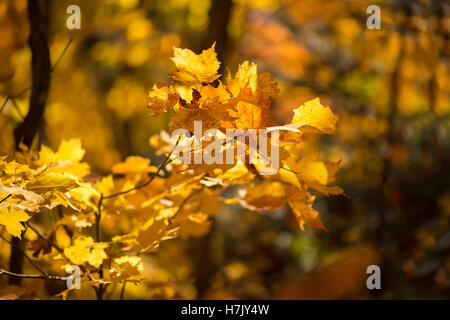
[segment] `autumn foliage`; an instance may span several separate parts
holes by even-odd
[[[56,151],[44,146],[40,151],[35,152],[24,147],[15,160],[9,161],[4,156],[0,162],[1,176],[0,192],[1,204],[0,222],[13,237],[34,237],[30,244],[35,258],[44,257],[55,274],[70,272],[74,265],[81,268],[83,283],[94,286],[98,294],[103,294],[110,283],[139,282],[142,278],[143,265],[140,254],[158,250],[161,242],[178,237],[182,238],[204,236],[211,224],[211,219],[224,204],[237,204],[254,211],[271,211],[286,205],[291,207],[302,231],[306,227],[325,229],[319,213],[313,209],[314,196],[309,193],[310,188],[327,195],[343,193],[341,188],[332,185],[339,163],[319,161],[319,153],[305,154],[302,150],[302,135],[310,133],[334,134],[337,116],[328,108],[321,105],[319,99],[311,100],[293,110],[292,122],[283,126],[269,127],[268,120],[271,98],[278,94],[277,83],[269,73],[258,74],[256,65],[243,62],[234,76],[228,75],[224,84],[218,79],[219,64],[213,46],[197,55],[188,49],[175,48],[173,60],[177,69],[170,76],[181,84],[166,86],[157,83],[149,93],[149,107],[154,116],[162,112],[173,112],[170,129],[185,128],[193,132],[193,120],[202,121],[205,128],[271,129],[284,132],[279,141],[268,142],[280,144],[280,169],[276,175],[261,175],[259,166],[246,163],[237,163],[233,165],[186,165],[173,157],[172,152],[180,141],[171,140],[166,132],[150,138],[150,144],[165,156],[165,160],[157,166],[151,164],[149,160],[138,156],[132,156],[112,166],[112,173],[100,179],[92,179],[89,164],[83,161],[84,151],[79,140],[64,140]],[[53,229],[39,230],[30,221],[41,213],[53,216]],[[224,196],[225,191],[239,185],[241,192],[232,198]],[[43,279],[51,273],[43,270]],[[184,88],[184,95],[180,92],[179,87]]]
[[[336,0],[160,0],[59,1],[0,0],[0,245],[0,299],[349,299],[441,299],[450,296],[450,192],[448,163],[450,159],[449,7],[445,0],[346,1]],[[367,265],[379,265],[382,271],[382,291],[366,288]],[[80,6],[81,29],[67,29],[68,5]],[[380,6],[380,29],[367,28],[368,6]],[[82,288],[69,290],[66,281],[79,269]],[[258,136],[256,149],[252,143],[249,133]]]

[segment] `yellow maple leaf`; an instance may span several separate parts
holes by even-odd
[[[225,87],[219,79],[219,84],[215,87],[211,85],[209,85],[203,86],[199,88],[200,97],[199,102],[201,105],[206,104],[211,101],[217,100],[218,102],[225,103],[231,98],[231,95],[226,86]]]
[[[309,132],[331,134],[335,133],[335,127],[338,117],[327,107],[322,106],[320,103],[319,98],[315,98],[315,99],[308,101],[303,105],[294,110],[294,115],[291,124],[303,124],[302,131]]]
[[[156,219],[151,218],[141,227],[133,232],[129,234],[121,236],[117,236],[113,238],[113,242],[121,242],[125,244],[130,245],[124,249],[127,250],[143,252],[152,252],[157,250],[161,241],[168,240],[174,238],[177,234],[178,228],[170,228],[169,225],[168,219],[154,220]]]
[[[21,232],[25,229],[21,223],[22,222],[27,222],[30,218],[26,212],[22,210],[17,210],[13,207],[9,206],[6,206],[0,209],[0,224],[6,227],[7,232],[16,237],[21,238]]]
[[[268,72],[264,72],[260,74],[257,73],[257,64],[251,64],[247,61],[244,61],[239,67],[233,79],[230,73],[227,76],[227,82],[226,87],[233,97],[238,97],[244,100],[257,104],[266,105],[270,104],[269,98],[277,96],[279,93],[278,84]]]
[[[3,199],[6,195],[12,196],[12,198],[19,197],[32,202],[36,204],[39,204],[43,202],[44,198],[38,194],[34,192],[24,189],[22,185],[6,186],[1,183],[0,184],[0,195]]]
[[[246,194],[244,198],[245,203],[241,202],[245,208],[252,210],[258,210],[271,211],[283,207],[286,203],[286,196],[283,184],[279,182],[275,181],[270,181],[265,180],[260,185],[251,184],[247,189]]]
[[[84,263],[88,263],[93,266],[97,268],[101,266],[103,260],[107,258],[107,253],[103,250],[107,247],[107,243],[94,243],[94,240],[90,237],[80,236],[75,239],[73,246],[64,249],[64,255],[72,262],[78,265],[83,265]]]
[[[150,161],[149,159],[137,156],[128,156],[125,161],[117,164],[113,165],[112,170],[113,173],[122,174],[135,174],[152,172],[156,172],[157,168],[153,166],[150,166]]]
[[[325,226],[324,226],[319,213],[312,208],[312,202],[314,201],[314,197],[311,197],[306,191],[300,190],[293,186],[289,186],[286,190],[286,192],[288,203],[292,210],[298,222],[301,229],[304,230],[304,226],[306,226],[317,229],[321,229],[326,230]]]
[[[80,163],[80,162],[84,156],[85,152],[79,139],[72,139],[70,140],[63,140],[60,145],[57,152],[52,151],[52,150],[44,145],[39,153],[39,159],[35,162],[39,165],[47,165],[52,172],[57,172],[74,175],[78,177],[83,177],[89,173],[89,167],[87,163]]]
[[[125,280],[130,280],[129,277],[134,279],[137,275],[138,277],[144,269],[143,263],[141,258],[137,256],[122,256],[113,260],[113,267],[111,268],[110,277],[111,281],[115,282],[119,282]]]
[[[29,181],[26,185],[26,189],[39,193],[44,193],[50,191],[55,191],[64,192],[68,191],[73,188],[80,186],[72,177],[57,173],[44,171],[31,179]]]
[[[305,183],[312,188],[327,195],[330,194],[339,194],[344,191],[338,186],[326,186],[335,181],[335,174],[338,169],[338,163],[318,161],[319,152],[315,152],[302,158],[294,164],[293,161],[288,161],[289,165],[293,168],[296,173],[299,180]]]
[[[209,129],[213,128],[217,129],[222,128],[225,121],[230,121],[235,119],[234,117],[230,116],[229,111],[225,108],[219,103],[215,104],[216,108],[211,107],[207,109],[202,108],[184,109],[179,110],[173,117],[169,125],[169,130],[172,132],[177,129],[181,128],[186,130],[190,132],[194,132],[194,121],[202,121],[202,130],[203,132]]]
[[[226,86],[233,96],[234,97],[238,97],[242,90],[247,88],[250,89],[252,93],[256,92],[258,85],[257,64],[251,64],[250,65],[248,61],[244,61],[238,68],[234,78],[231,77],[231,74],[228,74],[227,79],[227,84]]]
[[[230,112],[231,116],[238,118],[238,119],[234,121],[235,126],[240,129],[259,128],[263,127],[267,124],[268,112],[268,108],[263,108],[257,105],[243,101],[239,101],[236,106],[236,112]]]
[[[4,161],[0,161],[0,169],[9,175],[19,175],[19,174],[27,172],[32,171],[29,167],[28,165],[18,163],[14,160],[10,162]]]
[[[178,219],[174,219],[174,224],[180,227],[179,232],[180,237],[185,239],[191,236],[200,237],[204,235],[209,231],[211,224],[211,220],[208,220],[208,215],[201,213],[188,213],[184,214],[180,214]]]
[[[217,59],[215,49],[215,42],[209,49],[203,50],[201,54],[197,55],[192,51],[188,49],[174,48],[174,57],[170,59],[175,63],[177,70],[171,73],[171,75],[174,79],[182,82],[188,85],[206,83],[212,82],[221,76],[217,72],[221,63]]]
[[[246,165],[244,164],[237,163],[230,169],[229,169],[222,173],[219,173],[216,178],[220,180],[222,184],[226,185],[233,184],[243,184],[247,183],[252,180],[255,176],[255,174],[254,173],[249,171]]]
[[[233,97],[228,102],[231,116],[238,118],[234,122],[234,127],[243,129],[252,128],[260,128],[267,126],[270,105],[271,101],[270,98],[275,96],[279,93],[278,84],[269,73],[265,73],[257,74],[257,68],[256,64],[250,64],[246,61],[240,65],[233,79],[228,73],[226,87]]]
[[[81,209],[85,209],[89,207],[95,210],[96,208],[96,204],[93,200],[94,197],[98,197],[101,195],[88,183],[79,183],[79,187],[74,188],[69,191],[71,204],[77,208]]]
[[[280,92],[279,88],[278,87],[278,82],[273,78],[271,74],[267,72],[264,72],[258,75],[258,90],[260,91],[264,98],[272,97],[276,97]]]
[[[156,83],[153,87],[149,94],[150,101],[148,106],[152,111],[152,116],[157,116],[162,112],[166,112],[172,109],[178,102],[180,97],[176,89],[172,85],[168,87],[165,86],[161,83]]]

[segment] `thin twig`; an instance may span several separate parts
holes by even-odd
[[[10,98],[10,96],[6,95],[6,96],[0,108],[0,113],[2,113],[4,108],[5,107],[7,103]]]
[[[136,190],[147,186],[158,176],[160,171],[166,166],[173,152],[178,144],[180,140],[180,136],[177,141],[174,147],[170,152],[163,162],[161,163],[156,172],[149,180],[142,184],[134,187],[127,190],[116,193],[106,196],[102,196],[101,200],[106,199],[108,199],[116,197]]]
[[[4,108],[7,104],[8,100],[11,100],[15,105],[14,99],[18,97],[19,97],[32,88],[32,87],[33,86],[29,85],[24,88],[15,94],[4,94],[5,98],[1,106],[0,107],[0,113],[2,113]],[[53,72],[56,68],[62,59],[70,45],[73,41],[75,37],[71,37],[65,46],[63,50],[52,67],[51,68],[50,72]],[[16,107],[20,116],[23,118],[23,117],[19,112],[20,112],[17,107]]]
[[[101,209],[104,197],[103,198],[103,194],[101,194],[97,207],[97,212],[95,212],[96,220],[96,232],[97,242],[101,242],[102,241],[101,228],[100,219],[101,221]]]
[[[52,280],[67,281],[68,277],[64,277],[53,275],[31,275],[14,273],[6,270],[0,269],[0,275],[4,274],[7,275],[19,278],[23,278],[38,279]]]
[[[17,246],[5,238],[0,234],[0,238],[12,246],[16,247],[30,263],[35,269],[39,271],[42,275],[47,276],[48,276],[48,274],[36,265],[33,260],[29,257],[23,249]]]
[[[97,212],[95,213],[96,219],[96,234],[97,242],[101,242],[102,240],[101,227],[101,216],[102,210],[103,194],[101,194],[97,207]],[[97,295],[97,299],[99,300],[103,300],[103,296],[106,288],[101,282],[98,287],[98,288],[95,289]],[[103,277],[103,263],[100,267],[99,275],[101,280]]]
[[[10,97],[11,102],[12,102],[14,107],[16,110],[16,111],[20,117],[21,119],[25,118],[25,117],[20,110],[20,109],[14,97]]]
[[[101,214],[102,204],[104,199],[108,199],[119,196],[119,195],[126,194],[135,190],[146,187],[148,185],[158,176],[160,171],[166,166],[173,152],[177,146],[179,142],[181,137],[179,137],[176,143],[171,151],[162,163],[161,163],[156,172],[148,181],[140,185],[134,187],[130,189],[120,192],[106,196],[101,194],[99,201],[97,205],[97,212],[95,213],[96,219],[96,226],[97,242],[101,242],[102,238],[101,231]],[[103,296],[108,285],[104,286],[103,284],[100,284],[99,287],[93,287],[97,295],[97,300],[103,300]],[[100,278],[103,278],[103,268],[99,272]]]
[[[8,195],[4,198],[1,200],[0,199],[0,203],[4,202],[6,200],[13,195],[11,194]]]
[[[40,238],[45,240],[48,241],[49,244],[61,253],[65,253],[63,252],[65,251],[56,244],[46,237],[29,221],[28,220],[27,224]],[[82,265],[78,265],[83,272],[87,274],[92,281],[93,278],[90,272]],[[69,262],[74,265],[77,265],[64,255],[63,255],[65,259]]]
[[[39,231],[32,223],[28,221],[27,224],[40,238],[44,239],[53,247],[57,250],[62,253],[64,252],[64,250],[58,246],[58,245],[54,243]]]
[[[64,55],[67,50],[74,39],[74,37],[71,37],[64,48],[60,55],[54,64],[51,69],[51,72],[53,72],[56,68]]]

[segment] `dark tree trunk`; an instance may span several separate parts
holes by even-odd
[[[48,44],[48,0],[28,0],[28,16],[30,24],[30,29],[29,44],[32,54],[32,59],[31,64],[32,68],[32,86],[28,113],[23,121],[15,128],[14,133],[17,150],[22,142],[27,146],[30,147],[42,123],[47,98],[50,84],[50,75],[51,71],[50,56]],[[16,273],[22,273],[23,261],[23,256],[19,248],[23,248],[24,244],[19,238],[14,237],[12,240],[13,246],[11,247],[10,264],[10,271]],[[9,283],[19,285],[22,278],[15,277],[11,277]]]
[[[32,142],[38,131],[42,123],[48,93],[50,84],[50,74],[51,70],[50,57],[48,43],[48,0],[28,0],[28,16],[30,24],[30,31],[29,44],[32,54],[32,89],[30,99],[29,110],[23,122],[15,128],[14,133],[17,148],[22,141],[26,146],[31,146]]]
[[[226,70],[226,60],[228,52],[230,52],[230,40],[227,29],[228,23],[230,19],[232,7],[232,0],[213,0],[211,8],[209,13],[210,21],[208,32],[202,44],[202,49],[209,48],[215,42],[215,49],[217,53],[217,57],[221,64],[219,73],[223,74]],[[210,286],[212,273],[214,272],[213,264],[211,260],[211,242],[215,227],[213,224],[209,233],[205,236],[195,240],[194,244],[195,258],[195,283],[197,291],[197,297],[200,299],[204,298],[206,293]]]
[[[230,52],[230,39],[227,30],[228,23],[230,19],[232,7],[232,0],[213,0],[211,8],[209,13],[210,21],[209,25],[208,32],[202,44],[202,49],[206,49],[210,47],[214,42],[216,43],[215,50],[216,50],[218,59],[221,63],[220,69],[220,73],[223,73],[226,68],[226,60],[228,52]]]

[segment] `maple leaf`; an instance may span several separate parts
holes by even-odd
[[[22,197],[26,200],[28,200],[37,204],[43,203],[44,199],[41,195],[40,195],[32,191],[27,190],[25,189],[21,186],[6,186],[1,183],[0,184],[0,194],[3,199],[4,195],[10,195]]]
[[[128,156],[125,161],[114,165],[112,168],[112,173],[123,174],[138,174],[143,173],[156,172],[157,168],[153,166],[150,166],[150,161],[149,159],[137,156]]]
[[[207,233],[211,225],[211,221],[209,217],[213,216],[220,210],[221,206],[217,198],[218,193],[209,189],[204,188],[200,190],[193,190],[186,194],[185,197],[178,197],[179,202],[177,205],[178,208],[176,216],[171,219],[171,223],[175,226],[179,226],[179,237],[186,238],[190,236],[199,237]]]
[[[215,177],[221,181],[221,184],[229,185],[232,184],[244,184],[250,182],[255,176],[254,172],[249,171],[248,167],[244,164],[239,164],[239,163],[235,165],[230,169],[226,170],[225,172],[221,172]]]
[[[113,238],[113,242],[121,242],[130,245],[123,250],[145,252],[152,252],[157,250],[161,241],[172,239],[176,236],[178,228],[169,228],[169,223],[167,219],[156,220],[152,218],[147,221],[144,225],[135,231],[130,234],[122,236],[117,236]]]
[[[268,112],[268,108],[263,108],[259,106],[248,102],[242,101],[238,101],[236,106],[235,111],[230,112],[230,114],[238,119],[234,121],[236,128],[243,129],[256,128],[260,128],[265,126],[267,122]]]
[[[140,275],[144,269],[143,263],[141,257],[135,256],[122,256],[113,260],[113,266],[110,271],[110,277],[111,281],[116,282],[120,282],[125,280],[132,281],[136,278],[135,277]]]
[[[285,189],[282,183],[275,181],[270,181],[266,180],[258,185],[252,184],[247,188],[245,197],[244,197],[243,201],[240,201],[241,205],[247,209],[254,210],[271,211],[283,207],[286,203],[286,198]]]
[[[203,236],[209,231],[211,224],[211,220],[208,220],[208,215],[201,213],[190,213],[183,218],[176,220],[177,223],[180,227],[179,231],[180,237],[184,239],[190,236],[199,237]],[[182,215],[179,216],[183,217]]]
[[[230,111],[230,115],[237,118],[234,122],[234,127],[243,129],[252,128],[261,128],[267,125],[270,103],[270,97],[276,96],[279,92],[277,82],[273,79],[271,75],[267,73],[257,74],[257,66],[254,64],[250,64],[246,61],[240,65],[233,79],[228,73],[226,88],[232,94],[233,98],[228,101]]]
[[[176,89],[172,85],[168,87],[165,86],[161,83],[156,83],[153,87],[149,94],[150,101],[148,106],[152,111],[152,116],[157,116],[162,112],[166,112],[170,110],[175,107],[178,102],[180,97]]]
[[[0,171],[2,171],[8,175],[20,175],[20,174],[28,172],[33,171],[28,165],[18,163],[14,160],[10,162],[4,161],[5,160],[0,160]]]
[[[324,226],[319,213],[312,208],[312,202],[314,201],[314,197],[312,197],[305,191],[297,188],[293,186],[289,186],[286,190],[287,199],[288,203],[292,210],[300,226],[301,230],[304,230],[304,226],[306,226],[317,229],[321,229],[326,230],[325,226]]]
[[[332,134],[335,132],[335,127],[338,117],[327,107],[322,106],[320,103],[319,98],[315,98],[315,99],[308,101],[303,105],[294,110],[294,115],[291,124],[303,124],[302,131],[307,132],[319,133]]]
[[[80,163],[80,162],[84,156],[85,152],[79,139],[73,139],[69,140],[63,140],[60,145],[57,152],[54,152],[49,148],[44,145],[39,153],[39,158],[35,163],[39,165],[46,165],[52,172],[69,174],[78,177],[83,177],[89,173],[89,167],[87,163]]]
[[[173,149],[175,142],[171,140],[169,133],[165,131],[161,131],[160,134],[154,135],[150,137],[149,142],[150,146],[152,146],[155,150],[157,155],[168,154],[169,154],[172,149]]]
[[[79,187],[75,187],[68,192],[69,195],[68,198],[69,205],[76,210],[84,210],[87,208],[92,208],[94,211],[96,208],[96,203],[93,202],[93,198],[96,197],[98,198],[100,195],[97,190],[93,188],[91,184],[86,183],[78,182]]]
[[[170,58],[175,64],[178,69],[170,74],[174,79],[182,82],[188,85],[206,83],[212,82],[221,76],[217,72],[221,63],[217,59],[215,49],[215,42],[209,49],[203,50],[201,54],[197,55],[192,51],[188,49],[174,48],[174,57]]]
[[[312,188],[327,195],[330,194],[339,194],[344,191],[338,186],[327,186],[327,184],[335,181],[335,174],[338,169],[338,163],[318,161],[319,152],[316,152],[301,158],[298,162],[293,163],[292,158],[287,162],[292,169],[297,173],[299,180],[305,183]]]
[[[56,191],[65,192],[80,185],[75,180],[69,176],[62,174],[44,171],[38,175],[29,180],[29,181],[26,185],[26,189],[39,193],[44,193],[50,191]]]
[[[64,255],[72,262],[78,265],[83,265],[85,262],[97,268],[101,266],[103,260],[107,258],[107,253],[103,250],[107,247],[107,243],[94,243],[94,239],[90,237],[80,236],[75,239],[73,246],[64,249]]]
[[[262,72],[262,73],[258,75],[258,88],[264,99],[265,98],[266,99],[270,97],[276,97],[280,92],[280,91],[278,87],[278,82],[274,79],[270,73],[266,72]]]
[[[5,226],[8,233],[16,237],[21,238],[21,233],[25,229],[21,222],[27,222],[30,218],[26,212],[22,210],[17,210],[13,207],[9,206],[5,206],[0,209],[0,224]]]
[[[202,132],[212,128],[216,129],[222,128],[225,122],[226,121],[233,121],[236,117],[230,115],[228,110],[220,105],[220,103],[217,103],[215,109],[213,104],[210,108],[182,109],[180,110],[173,116],[169,126],[170,131],[172,132],[177,129],[184,129],[190,132],[194,133],[194,120],[202,122]]]
[[[227,84],[226,86],[233,96],[234,97],[238,97],[245,88],[250,89],[250,93],[255,93],[257,89],[258,85],[257,64],[251,64],[250,65],[248,61],[244,61],[238,68],[234,78],[231,77],[231,73],[228,74],[227,79]]]
[[[215,87],[211,85],[202,86],[199,88],[199,92],[200,96],[199,103],[201,105],[207,104],[209,102],[216,100],[222,103],[226,103],[232,96],[227,87],[223,85],[223,84],[219,79],[217,87]]]

